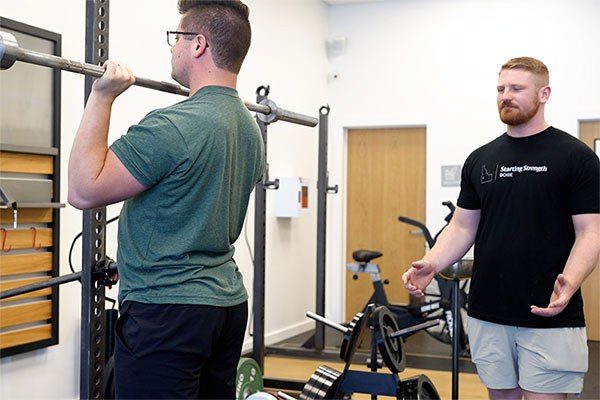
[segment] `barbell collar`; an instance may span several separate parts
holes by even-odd
[[[262,100],[259,104],[260,106],[265,107],[270,111],[268,112],[259,114],[258,117],[259,120],[266,124],[270,124],[275,122],[280,119],[280,112],[281,112],[278,108],[276,104],[273,100],[267,98]]]
[[[10,68],[16,62],[16,58],[10,54],[19,49],[19,46],[15,36],[7,32],[0,31],[0,69],[4,70]]]
[[[279,121],[283,121],[290,122],[310,127],[315,127],[318,123],[318,119],[291,111],[280,108],[277,105],[272,99],[263,99],[257,107],[262,108],[258,115],[259,120],[260,120],[266,124],[270,124]]]
[[[101,77],[104,73],[104,67],[87,63],[83,63],[52,55],[21,48],[13,34],[0,30],[0,70],[10,69],[16,61],[18,61],[95,77]],[[310,127],[315,127],[319,123],[316,118],[279,108],[270,99],[268,104],[259,104],[243,102],[250,111],[257,112],[260,120],[269,123],[280,120]],[[190,90],[177,84],[135,76],[134,85],[189,97]]]

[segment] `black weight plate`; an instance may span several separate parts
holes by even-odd
[[[348,326],[348,331],[343,335],[343,339],[340,350],[340,358],[345,360],[351,349],[354,344],[355,338],[355,333],[359,333],[355,329],[360,322],[364,316],[361,311],[354,316],[352,320]]]
[[[440,397],[432,382],[424,375],[420,375],[411,377],[401,382],[402,394],[402,400],[440,400]]]
[[[367,331],[366,326],[371,313],[369,308],[366,315],[361,312],[357,313],[353,319],[348,330],[348,333],[344,335],[344,339],[340,351],[340,356],[346,363],[350,362],[353,355],[364,339],[365,335]]]
[[[393,373],[398,373],[403,371],[406,366],[406,362],[403,347],[403,342],[401,337],[392,338],[391,335],[399,330],[394,314],[386,306],[380,306],[375,309],[372,314],[372,322],[378,348],[385,364]]]

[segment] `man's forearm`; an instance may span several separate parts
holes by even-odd
[[[456,224],[450,223],[438,238],[433,248],[422,258],[433,264],[437,273],[443,270],[458,261],[464,256],[474,243],[476,231]]]
[[[95,180],[99,175],[104,165],[108,148],[108,133],[112,104],[114,100],[99,95],[92,91],[83,114],[81,122],[74,141],[69,160],[68,172],[69,180],[69,199],[85,197],[93,186]]]
[[[578,289],[586,278],[591,274],[598,264],[600,255],[600,232],[590,231],[583,233],[577,237],[563,271],[563,275],[572,286],[574,292]]]

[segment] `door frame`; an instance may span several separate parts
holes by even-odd
[[[598,342],[600,339],[598,329],[598,323],[600,323],[597,319],[597,313],[593,318],[587,314],[586,319],[586,324],[587,330],[588,340]],[[581,118],[577,120],[577,138],[582,140],[581,133],[581,127],[582,123],[587,123],[591,122],[600,124],[600,116],[595,118]],[[597,279],[600,273],[597,267],[582,285],[582,290],[584,287],[584,285],[589,287],[590,283],[586,283],[591,279]],[[582,292],[584,303],[584,312],[588,311],[586,305],[591,295]],[[589,327],[592,322],[595,324],[593,327]],[[592,150],[594,150],[593,143],[592,144]],[[594,294],[598,297],[598,292]],[[590,299],[593,301],[595,296]]]

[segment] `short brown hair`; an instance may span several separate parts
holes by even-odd
[[[501,68],[501,72],[504,70],[519,69],[531,72],[536,78],[539,87],[547,86],[549,83],[549,73],[548,69],[544,63],[534,58],[530,57],[517,57],[519,58],[514,58],[506,62]]]
[[[238,73],[250,47],[251,37],[251,29],[248,17],[249,9],[245,4],[238,0],[178,0],[178,10],[183,16],[182,25],[185,29],[203,34],[206,38],[212,52],[215,65],[220,68],[231,72]]]

